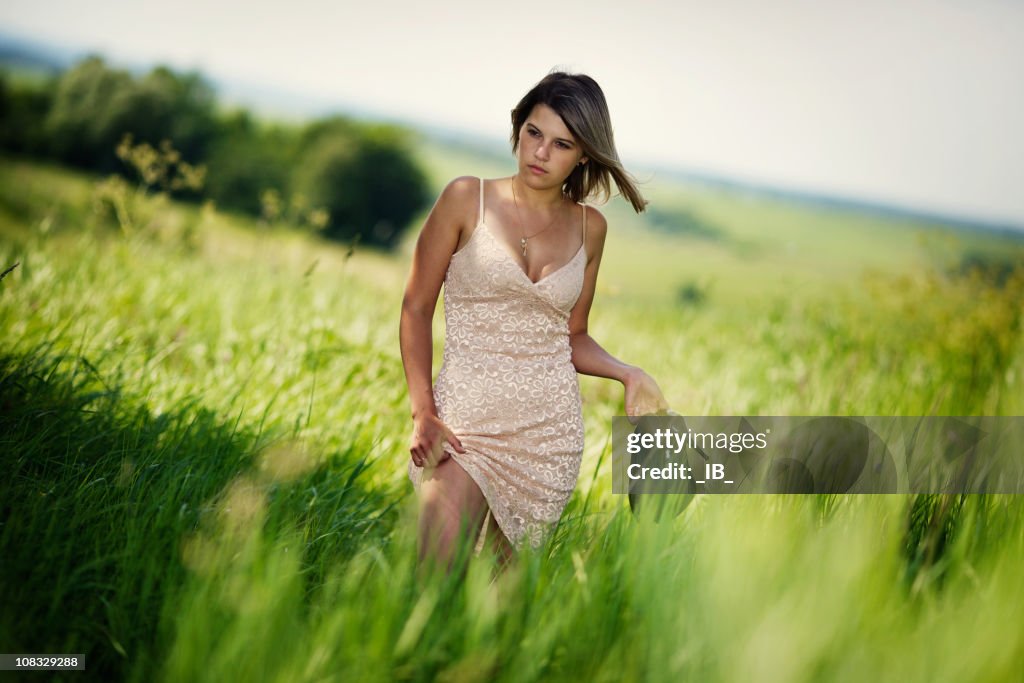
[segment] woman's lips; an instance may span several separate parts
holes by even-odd
[[[545,174],[546,172],[545,170],[537,166],[533,165],[529,165],[528,168],[535,174]]]

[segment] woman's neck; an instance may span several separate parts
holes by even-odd
[[[511,178],[512,187],[520,205],[531,210],[556,210],[565,199],[561,187],[553,188],[546,190],[537,190],[529,187],[523,180],[521,176],[517,174]]]

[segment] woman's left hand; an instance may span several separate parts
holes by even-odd
[[[656,381],[649,375],[639,368],[634,368],[624,379],[626,415],[632,424],[635,424],[641,415],[663,414],[669,409],[669,405]]]

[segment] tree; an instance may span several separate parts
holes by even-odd
[[[114,151],[125,130],[116,130],[112,102],[123,97],[132,84],[128,72],[108,69],[100,56],[90,56],[63,74],[58,81],[53,102],[45,123],[53,152],[57,158],[77,166],[94,168],[109,172],[118,169],[118,164]]]
[[[315,123],[306,132],[293,187],[295,192],[302,194],[311,206],[322,206],[331,217],[324,234],[335,239],[348,241],[358,239],[361,243],[392,247],[413,216],[423,208],[428,198],[428,188],[425,176],[412,159],[407,132],[390,125],[360,125],[346,119],[338,118]]]
[[[177,75],[165,67],[157,67],[138,81],[125,71],[108,68],[102,58],[93,55],[60,76],[45,125],[54,153],[59,159],[78,166],[109,172],[121,168],[113,151],[124,135],[131,134],[135,139],[155,146],[168,139],[187,159],[196,162],[202,160],[216,132],[213,89],[197,74]]]
[[[48,83],[43,86],[36,86],[16,83],[9,79],[5,73],[0,72],[0,149],[19,154],[32,155],[45,155],[48,147],[47,137],[43,129],[42,123],[51,105],[52,95],[52,83]]]
[[[256,216],[261,215],[261,198],[266,191],[285,192],[289,186],[295,159],[296,135],[292,130],[278,127],[261,127],[247,111],[238,111],[225,116],[221,122],[219,134],[211,145],[207,163],[208,172],[206,194],[221,207],[241,211]]]

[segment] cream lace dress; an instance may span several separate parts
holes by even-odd
[[[535,547],[559,518],[577,482],[583,447],[583,428],[579,387],[569,345],[568,317],[582,289],[586,258],[585,250],[586,210],[583,206],[583,243],[569,262],[534,283],[488,227],[484,215],[484,183],[481,179],[479,220],[469,240],[451,258],[444,284],[446,335],[442,365],[433,390],[440,419],[453,430],[467,452],[462,455],[445,448],[480,488],[499,527],[514,546],[525,540]],[[418,491],[424,469],[409,463],[409,476]]]

